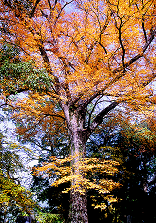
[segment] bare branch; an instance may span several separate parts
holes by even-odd
[[[147,41],[147,36],[144,24],[144,19],[142,19],[142,27],[145,39],[145,40],[147,44],[148,39]]]
[[[91,118],[91,116],[95,108],[99,101],[103,96],[99,97],[99,98],[95,103],[90,113],[89,114],[88,127],[89,129]]]
[[[30,14],[30,18],[32,18],[34,15],[35,11],[37,7],[37,6],[41,0],[36,0],[36,2]]]
[[[122,27],[122,20],[121,18],[121,23],[119,29],[118,28],[119,32],[119,39],[122,50],[122,63],[123,69],[125,66],[124,60],[125,54],[125,50],[122,39],[121,35],[122,33],[121,29]]]
[[[74,1],[74,0],[69,1],[71,2],[66,2],[62,8],[61,9],[59,13],[58,14],[58,15],[55,20],[54,25],[55,26],[57,21],[61,14],[63,10],[66,6]]]
[[[132,58],[128,62],[124,63],[124,67],[122,66],[119,67],[113,70],[112,73],[112,74],[116,75],[114,74],[119,73],[102,88],[104,89],[102,89],[96,92],[90,97],[89,97],[85,100],[82,101],[82,105],[80,106],[86,106],[88,104],[94,99],[98,96],[101,95],[103,95],[103,92],[109,87],[116,82],[122,77],[126,75],[126,72],[123,72],[124,70],[138,60],[142,57],[143,57],[145,52],[150,44],[151,44],[155,37],[156,31],[155,29],[152,33],[151,31],[151,35],[147,43],[145,43],[144,47],[142,49],[142,53],[140,53]],[[83,95],[81,97],[81,95],[72,103],[74,103],[80,100]],[[152,81],[155,77],[154,75],[151,80]],[[150,81],[149,79],[148,83],[149,85]],[[147,83],[146,84],[147,86]]]
[[[50,0],[48,0],[48,2],[50,10],[52,10],[52,9],[51,5]],[[55,1],[54,8],[57,2],[57,0],[55,0]]]
[[[52,74],[53,73],[51,68],[49,59],[45,49],[44,50],[44,45],[43,47],[42,42],[39,46],[39,49],[44,62],[46,64],[46,68],[47,72]],[[55,89],[53,87],[53,91],[54,90],[56,94],[58,93],[60,89],[60,85],[59,80],[56,76],[53,75],[54,79],[54,83]]]
[[[120,102],[114,101],[116,102],[113,102],[108,106],[101,111],[95,118],[91,124],[88,131],[91,133],[95,130],[98,126],[99,125],[102,123],[103,119],[104,116],[108,114],[111,110],[118,106]]]

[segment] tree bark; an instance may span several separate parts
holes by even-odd
[[[80,192],[75,190],[76,191],[72,190],[71,193],[71,204],[70,208],[71,208],[69,215],[70,222],[73,223],[88,223],[87,205],[87,199],[86,194],[80,194]]]
[[[74,140],[71,146],[71,153],[74,158],[73,159],[71,164],[72,166],[72,173],[74,176],[74,178],[71,183],[72,189],[70,193],[71,205],[70,215],[71,223],[88,223],[87,206],[87,204],[86,191],[83,185],[83,178],[84,176],[83,171],[80,167],[80,164],[85,156],[85,143],[82,138],[78,134],[74,132],[73,136],[72,136]]]
[[[84,176],[83,171],[80,167],[80,164],[83,158],[85,158],[86,138],[84,130],[85,120],[84,112],[78,111],[73,109],[73,110],[66,107],[64,111],[66,118],[68,126],[70,137],[70,141],[71,145],[70,147],[71,155],[73,158],[71,162],[73,179],[72,179],[71,183],[70,202],[71,202],[69,215],[69,219],[71,223],[88,223],[87,206],[87,202],[86,191],[83,184],[83,178]]]
[[[70,147],[71,156],[73,157],[71,164],[72,169],[71,194],[70,193],[71,203],[69,217],[71,223],[88,223],[87,206],[87,199],[86,192],[87,192],[85,187],[83,184],[84,174],[85,174],[81,167],[81,164],[86,155],[86,142],[92,132],[96,129],[98,125],[102,123],[103,117],[110,111],[116,107],[119,103],[117,102],[113,102],[99,113],[90,125],[90,123],[86,125],[86,106],[74,107],[74,105],[71,105],[62,103],[61,105],[65,115],[65,119],[66,119],[69,132],[71,146]]]

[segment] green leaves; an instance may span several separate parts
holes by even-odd
[[[59,223],[63,222],[63,220],[59,214],[44,213],[38,212],[37,220],[41,223]]]
[[[11,216],[16,209],[17,213],[23,211],[27,213],[30,213],[32,209],[36,206],[36,204],[32,199],[32,193],[20,185],[20,181],[19,172],[24,170],[24,167],[21,160],[19,155],[17,153],[18,148],[19,148],[17,144],[8,142],[2,133],[0,133],[0,207],[2,211],[2,216],[4,212],[6,216],[8,213],[10,217]]]
[[[31,90],[37,92],[43,93],[47,93],[48,91],[52,91],[53,87],[53,78],[50,77],[47,73],[45,69],[41,69],[41,70],[37,69],[33,61],[29,61],[27,62],[21,61],[19,52],[16,48],[10,45],[7,45],[2,48],[0,55],[0,68],[1,88],[4,95],[8,96],[12,94],[16,94],[23,91]]]
[[[31,73],[29,73],[25,82],[28,87],[29,85],[30,89],[31,89],[38,92],[43,93],[47,93],[47,92],[52,90],[53,86],[53,78],[52,78],[47,74],[45,70],[41,69],[43,70],[37,70],[33,69]]]

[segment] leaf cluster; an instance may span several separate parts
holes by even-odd
[[[4,139],[4,138],[3,134],[0,134],[0,205],[2,212],[2,216],[9,213],[10,214],[19,213],[23,212],[30,213],[36,205],[32,198],[32,193],[20,185],[20,179],[17,172],[25,170],[24,169],[24,167],[21,161],[19,156],[14,150],[14,144],[12,144],[9,148],[9,146]]]

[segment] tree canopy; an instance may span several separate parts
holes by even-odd
[[[71,163],[71,174],[69,177],[71,181],[71,198],[72,202],[70,214],[71,222],[87,222],[86,195],[87,187],[81,183],[85,181],[85,171],[80,164],[82,160],[86,161],[86,143],[90,136],[97,128],[102,123],[104,118],[110,116],[114,109],[118,110],[118,113],[127,112],[127,119],[131,118],[131,114],[154,116],[155,99],[152,87],[155,77],[154,37],[156,32],[155,27],[155,4],[153,0],[136,1],[110,0],[103,1],[73,0],[67,2],[46,0],[26,1],[1,0],[0,4],[1,20],[1,43],[8,42],[18,46],[21,53],[21,57],[26,63],[31,60],[34,64],[35,68],[28,69],[26,74],[21,71],[17,73],[12,71],[12,66],[9,71],[4,69],[1,79],[2,94],[7,95],[8,83],[14,86],[9,94],[25,91],[29,93],[29,97],[14,105],[15,107],[22,108],[21,119],[27,116],[27,120],[33,118],[33,126],[45,122],[55,128],[58,122],[64,121],[66,130],[69,137],[70,153],[72,157]],[[28,130],[34,127],[26,125],[21,134],[27,134]],[[61,110],[55,109],[58,103]],[[130,114],[131,109],[136,110]],[[29,113],[33,111],[33,116]],[[104,187],[102,193],[104,193]]]

